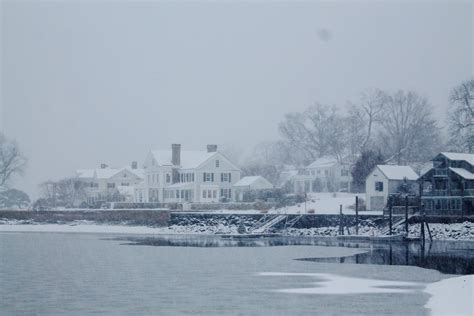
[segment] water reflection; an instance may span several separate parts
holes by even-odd
[[[474,247],[473,243],[465,242],[442,242],[440,241],[424,244],[417,242],[405,242],[391,243],[387,245],[376,244],[371,247],[368,252],[347,257],[341,258],[301,258],[296,260],[323,262],[362,264],[399,265],[416,266],[428,269],[434,269],[447,274],[474,274]]]
[[[250,237],[230,238],[219,236],[184,235],[164,235],[150,237],[121,237],[116,239],[126,241],[126,245],[166,246],[177,247],[263,247],[280,246],[303,245],[332,246],[354,248],[364,248],[365,253],[345,257],[327,258],[299,258],[295,260],[348,264],[365,264],[398,265],[416,266],[429,269],[434,269],[446,274],[474,274],[474,242],[436,241],[424,244],[416,241],[406,242],[376,242],[364,241],[360,242],[342,241],[331,238],[287,237],[283,236],[254,238]]]

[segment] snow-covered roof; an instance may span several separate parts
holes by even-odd
[[[273,188],[273,186],[268,180],[261,176],[247,176],[242,178],[232,186],[237,187],[246,187],[251,186],[257,184],[264,187]]]
[[[440,154],[445,156],[446,157],[450,160],[461,161],[465,161],[472,165],[474,165],[474,154],[462,153],[445,152],[441,152]]]
[[[390,180],[404,180],[405,178],[408,180],[412,180],[414,181],[418,179],[418,175],[416,173],[410,166],[390,165],[377,165],[377,169],[378,167],[384,175]]]
[[[248,186],[252,184],[259,179],[263,177],[260,176],[248,176],[241,178],[239,181],[234,184],[234,186]]]
[[[77,177],[82,178],[92,178],[94,177],[94,173],[95,169],[79,169],[75,171],[77,172],[76,173]]]
[[[336,159],[329,157],[322,157],[320,158],[319,158],[315,161],[306,167],[307,168],[325,168],[333,166],[337,164],[338,163]]]
[[[115,175],[123,169],[113,168],[98,168],[100,169],[95,169],[95,173],[97,178],[100,179],[107,179]]]
[[[462,168],[452,168],[450,167],[449,169],[457,174],[463,178],[467,180],[474,180],[474,174],[470,172],[469,171]]]
[[[180,155],[181,165],[181,169],[190,169],[199,167],[203,163],[210,158],[218,152],[197,151],[189,150],[182,150]],[[172,165],[171,161],[172,161],[172,150],[153,150],[151,152],[154,158],[159,165]]]
[[[124,169],[125,169],[136,175],[138,177],[143,179],[144,177],[144,169],[140,168],[134,169],[128,166],[123,168]]]

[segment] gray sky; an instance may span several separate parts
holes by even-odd
[[[76,168],[96,167],[101,161],[119,165],[134,160],[143,161],[150,148],[168,148],[172,142],[182,143],[184,148],[199,149],[210,143],[235,143],[243,147],[278,138],[277,126],[286,112],[302,110],[315,101],[341,105],[356,98],[361,90],[372,87],[387,89],[412,89],[428,97],[436,108],[437,117],[444,120],[449,89],[473,74],[473,6],[471,1],[419,2],[406,1],[350,2],[337,1],[296,3],[292,2],[202,2],[60,1],[1,1],[1,128],[6,135],[17,140],[30,160],[25,177],[16,181],[16,186],[34,195],[38,182],[72,174]]]

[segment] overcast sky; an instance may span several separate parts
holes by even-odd
[[[182,143],[184,149],[201,149],[208,143],[233,144],[248,148],[258,142],[279,138],[277,126],[286,112],[302,110],[314,102],[342,105],[356,98],[361,90],[372,87],[387,89],[412,89],[429,98],[436,109],[436,117],[444,119],[449,91],[452,87],[473,74],[473,6],[471,1],[418,2],[408,1],[349,2],[336,1],[302,3],[286,2],[201,2],[63,1],[1,1],[1,128],[7,137],[16,139],[29,159],[27,174],[14,185],[34,195],[38,183],[47,179],[70,175],[78,168],[96,167],[101,161],[120,166],[134,160],[143,161],[148,149],[168,149],[172,142]]]

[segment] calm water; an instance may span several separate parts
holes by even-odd
[[[428,313],[424,306],[429,296],[422,291],[426,283],[440,280],[449,276],[436,271],[412,266],[399,266],[360,264],[338,264],[337,259],[361,261],[363,251],[376,252],[378,248],[366,249],[364,244],[353,248],[318,246],[318,242],[299,239],[287,239],[291,246],[284,246],[284,240],[275,239],[260,241],[256,240],[242,241],[224,240],[214,237],[185,236],[161,238],[149,238],[86,234],[36,233],[0,233],[0,314],[8,315],[17,314],[158,314],[162,315],[185,314],[213,315],[232,314],[259,315],[267,314],[284,315],[307,314],[333,315],[354,314],[366,314],[418,315]],[[373,279],[417,282],[402,293],[390,293],[315,295],[276,292],[281,289],[309,287],[314,286],[314,279],[304,275],[271,277],[258,274],[263,272],[327,273],[340,276]],[[326,260],[329,262],[317,262],[313,260]]]

